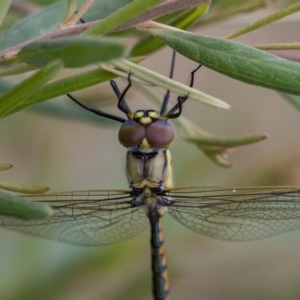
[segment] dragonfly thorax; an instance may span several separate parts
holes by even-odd
[[[170,124],[165,116],[161,116],[157,111],[151,110],[139,110],[134,113],[128,114],[129,119],[124,122],[119,131],[119,140],[122,145],[128,148],[130,147],[153,148],[167,148],[172,142],[174,138],[174,133],[172,128]]]
[[[172,177],[171,154],[169,149],[154,149],[149,152],[144,151],[138,147],[132,147],[128,149],[126,159],[126,173],[128,181],[130,186],[133,190],[135,194],[141,194],[145,188],[152,190],[156,190],[156,194],[157,192],[172,188]]]

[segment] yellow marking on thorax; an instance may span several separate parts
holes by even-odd
[[[169,149],[167,149],[166,153],[167,167],[166,165],[167,171],[167,175],[165,179],[164,186],[166,189],[170,189],[173,188],[173,174],[172,161],[172,157],[171,153]]]
[[[147,125],[153,122],[151,118],[149,117],[142,117],[139,119],[139,123],[143,125]]]
[[[153,119],[159,119],[160,117],[161,116],[157,113],[159,112],[153,111],[148,111],[148,116],[152,118]]]
[[[132,118],[133,120],[133,118],[138,119],[143,117],[144,116],[144,112],[142,111],[137,111],[133,113]]]
[[[146,148],[146,150],[147,150],[149,151],[144,153],[146,153],[148,153],[152,151],[152,148],[150,146],[150,144],[149,144],[147,139],[145,137],[142,141],[141,145],[139,145],[143,148]],[[143,151],[144,152],[144,150],[145,149],[142,149]]]

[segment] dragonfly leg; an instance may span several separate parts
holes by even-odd
[[[86,110],[91,112],[99,116],[105,117],[105,118],[109,119],[123,123],[127,120],[125,119],[112,114],[108,113],[105,112],[101,110],[96,108],[90,107],[80,102],[74,97],[70,94],[67,93],[66,95],[74,102],[78,105]]]
[[[118,108],[127,115],[131,113],[131,112],[125,100],[125,96],[129,89],[131,88],[132,84],[131,77],[131,73],[129,73],[128,76],[128,83],[122,93],[114,80],[110,80],[110,84],[118,99]]]
[[[166,112],[166,111],[168,104],[170,96],[170,90],[167,90],[164,96],[163,102],[162,105],[160,112],[160,115],[164,115]],[[175,63],[176,56],[176,52],[177,51],[173,50],[172,55],[171,65],[169,77],[171,79],[173,78]]]
[[[167,117],[170,118],[176,118],[180,116],[182,111],[182,106],[185,101],[188,100],[189,96],[189,94],[188,94],[184,96],[178,96],[177,99],[177,103],[171,108],[167,114]],[[200,69],[202,65],[200,63],[191,73],[190,87],[193,88],[194,84],[195,73]]]

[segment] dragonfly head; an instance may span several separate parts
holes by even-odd
[[[122,145],[126,147],[130,147],[139,146],[146,147],[167,148],[172,142],[174,138],[173,128],[167,120],[169,118],[165,115],[160,115],[158,111],[152,110],[137,110],[136,112],[127,114],[128,119],[124,122],[119,131],[119,140]]]

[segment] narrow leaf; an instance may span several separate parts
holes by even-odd
[[[15,63],[13,64],[7,65],[3,67],[3,65],[0,69],[0,77],[8,76],[13,75],[24,73],[30,71],[36,70],[36,68],[32,66],[26,64],[20,63]]]
[[[223,167],[229,167],[233,165],[229,160],[227,153],[228,153],[229,149],[251,144],[264,140],[268,138],[268,136],[264,134],[256,134],[240,136],[228,137],[221,137],[215,136],[201,129],[193,123],[183,117],[174,120],[178,127],[181,137],[187,141],[195,145],[203,152],[214,162],[219,165]]]
[[[115,77],[115,75],[109,72],[98,69],[82,73],[47,84],[42,87],[31,97],[26,99],[18,104],[15,108],[10,111],[10,115],[11,114],[24,109],[30,106],[61,95],[65,95],[67,93],[79,90],[88,87],[92,86],[96,84],[104,82]],[[0,112],[1,110],[1,104],[0,106]]]
[[[253,31],[259,28],[263,27],[267,25],[283,18],[300,10],[300,3],[298,2],[282,9],[279,11],[262,18],[256,21],[250,25],[238,31],[228,35],[224,38],[230,39],[235,38],[242,35]]]
[[[156,29],[149,29],[153,34],[160,37],[164,42],[177,51],[187,57],[216,71],[244,82],[294,94],[300,95],[300,64],[283,59],[279,57],[256,49],[237,42],[206,36],[202,36],[186,32],[180,31]]]
[[[103,38],[83,36],[75,37],[62,39],[36,42],[24,47],[18,54],[17,58],[21,61],[37,67],[41,67],[50,62],[57,59],[61,59],[66,67],[81,67],[89,64],[106,61],[120,57],[124,54],[124,47],[119,43],[107,38]]]
[[[179,95],[188,95],[190,99],[196,100],[209,105],[217,107],[226,109],[230,108],[230,105],[223,101],[214,97],[180,83],[169,78],[154,72],[148,69],[143,67],[124,59],[120,59],[112,62],[112,64],[129,74],[130,72],[135,76],[155,85],[162,87],[175,93]]]
[[[167,1],[150,9],[145,12],[140,14],[136,17],[128,22],[117,27],[117,29],[126,29],[142,23],[168,15],[177,11],[183,10],[185,9],[199,6],[205,3],[205,4],[209,6],[211,2],[211,0],[191,0],[187,1],[177,0],[173,0],[171,1]]]
[[[3,171],[13,168],[13,165],[8,163],[3,163],[5,164],[0,164],[0,172]]]
[[[41,219],[49,217],[52,215],[52,209],[45,204],[41,203],[30,202],[20,197],[9,195],[11,194],[4,193],[0,191],[0,215],[11,216],[24,219]]]
[[[47,32],[51,30],[60,23],[63,17],[67,8],[67,1],[59,1],[50,5],[49,5],[42,9],[37,13],[29,15],[15,22],[12,27],[2,33],[0,37],[0,50],[11,47],[20,43],[25,42],[31,39]],[[0,1],[2,4],[3,0]]]
[[[229,148],[243,146],[258,142],[264,140],[268,138],[268,136],[263,134],[254,134],[252,135],[237,136],[221,137],[212,136],[206,137],[203,136],[199,137],[186,137],[185,139],[190,142],[196,144],[200,146],[224,147]]]
[[[1,25],[7,13],[9,8],[12,1],[13,0],[1,0],[0,5],[0,25]]]
[[[150,8],[162,2],[162,0],[144,0],[142,1],[138,0],[134,0],[129,3],[105,18],[101,20],[101,22],[87,30],[86,33],[89,34],[102,34],[106,33],[112,29],[132,19],[136,16],[146,11]]]
[[[176,12],[175,16],[171,15],[166,16],[158,19],[157,21],[181,29],[185,29],[195,22],[198,19],[208,11],[209,4],[203,4],[196,8],[191,8],[187,10],[179,12]],[[135,45],[131,52],[131,56],[138,56],[147,54],[156,50],[163,46],[164,44],[162,40],[158,38],[154,37],[150,35],[151,36],[142,40]]]
[[[48,191],[49,189],[49,187],[33,185],[28,185],[18,184],[2,181],[0,181],[0,188],[3,189],[15,192],[22,193],[33,193],[31,194],[38,193],[43,193]]]
[[[40,86],[48,81],[56,75],[63,65],[60,61],[54,61],[48,65],[44,68],[35,73],[34,75],[27,79],[22,82],[7,92],[3,94],[0,98],[0,117],[8,116],[16,107],[21,105],[25,101],[29,99],[36,93]]]
[[[300,97],[298,96],[287,94],[282,94],[284,93],[280,94],[291,104],[296,108],[299,110],[300,110]]]

